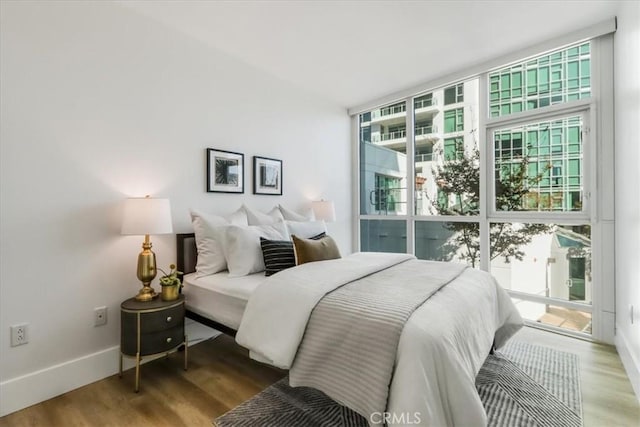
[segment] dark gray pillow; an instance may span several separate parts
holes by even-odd
[[[265,267],[265,276],[270,276],[282,270],[296,266],[295,257],[292,241],[269,240],[262,237],[261,236],[260,241]],[[324,232],[309,238],[313,240],[318,240],[326,236]]]

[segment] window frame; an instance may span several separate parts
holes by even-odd
[[[419,221],[458,222],[480,222],[482,254],[489,254],[489,224],[493,222],[523,222],[524,218],[490,218],[486,204],[488,199],[487,176],[488,157],[486,149],[480,149],[480,160],[486,171],[480,175],[480,214],[467,216],[449,215],[415,215],[414,193],[408,190],[406,214],[391,216],[360,214],[360,160],[359,115],[381,106],[401,101],[412,102],[411,109],[406,104],[406,153],[413,153],[415,141],[413,100],[426,93],[474,78],[479,78],[478,143],[481,148],[486,146],[487,130],[521,117],[524,121],[535,121],[535,117],[552,116],[560,111],[585,113],[583,124],[589,130],[588,143],[583,139],[584,148],[590,150],[590,159],[583,159],[584,168],[590,168],[588,183],[590,189],[588,215],[578,215],[574,218],[567,218],[567,211],[559,218],[551,213],[542,221],[538,212],[533,212],[538,223],[557,223],[568,225],[590,224],[592,228],[592,271],[594,284],[590,309],[586,309],[570,301],[554,301],[553,305],[562,305],[593,313],[593,325],[591,335],[581,334],[582,338],[613,343],[615,318],[613,233],[614,229],[614,191],[612,171],[614,167],[613,138],[613,34],[616,28],[615,19],[611,18],[581,30],[524,48],[460,71],[348,109],[348,113],[352,116],[352,139],[354,143],[353,173],[354,191],[353,206],[354,212],[352,234],[355,249],[360,250],[361,237],[360,224],[362,220],[405,221],[407,253],[415,253],[415,223]],[[529,58],[586,41],[592,42],[590,81],[591,85],[591,97],[498,117],[490,118],[488,77],[490,72]],[[415,165],[412,156],[407,156],[407,180],[415,176]],[[490,271],[489,260],[481,258],[480,269]],[[566,330],[555,328],[558,332],[567,334]],[[515,291],[511,297],[519,298]],[[554,329],[546,325],[545,329]]]
[[[448,106],[458,104],[464,102],[464,81],[453,84],[453,85],[443,88],[443,106]],[[452,102],[447,102],[447,91],[453,91],[453,98],[454,98]]]
[[[443,111],[443,134],[456,134],[464,131],[464,107],[456,107],[444,110]],[[447,115],[449,114],[453,115],[454,130],[447,130]]]
[[[573,101],[565,104],[541,108],[494,119],[488,119],[485,123],[485,147],[486,158],[484,164],[487,185],[486,192],[488,203],[487,216],[492,219],[508,222],[548,220],[550,222],[577,221],[591,221],[592,212],[592,189],[595,188],[593,181],[594,172],[592,158],[592,147],[594,143],[591,130],[592,112],[595,108],[591,99]],[[496,191],[493,177],[495,165],[495,152],[493,148],[493,133],[499,131],[540,122],[557,120],[578,116],[582,117],[583,128],[582,143],[583,151],[582,174],[583,201],[582,210],[578,211],[501,211],[496,209],[495,202]]]

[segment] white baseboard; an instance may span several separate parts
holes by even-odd
[[[640,402],[640,360],[637,360],[636,357],[630,349],[628,342],[621,328],[619,326],[616,330],[615,342],[616,348],[620,357],[638,401]]]
[[[0,383],[0,417],[25,408],[51,398],[118,373],[119,369],[119,346],[114,346],[104,350],[5,381]],[[187,319],[185,327],[190,346],[203,340],[213,338],[221,333],[212,329]],[[123,363],[123,371],[135,367],[134,358],[125,357]],[[154,357],[143,358],[142,364],[163,356],[161,354]]]
[[[110,348],[12,379],[0,383],[0,417],[52,398],[57,396],[116,374],[119,372],[119,358],[120,346],[115,346]],[[135,364],[134,358],[128,357],[123,357],[123,371],[133,368]],[[146,357],[140,362],[143,364],[164,356],[160,354],[152,357]]]
[[[85,385],[102,379],[118,372],[119,346],[115,346],[110,348],[31,373],[5,381],[0,384],[0,417]]]

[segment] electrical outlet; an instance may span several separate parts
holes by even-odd
[[[11,336],[11,347],[22,345],[28,343],[28,324],[27,323],[23,324],[10,326]]]
[[[94,308],[94,326],[101,326],[106,324],[107,322],[107,307],[105,306],[101,306],[103,307],[98,307]]]

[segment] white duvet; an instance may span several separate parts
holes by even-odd
[[[390,391],[386,414],[372,414],[371,423],[379,423],[383,416],[389,425],[456,426],[486,426],[486,415],[475,387],[475,378],[494,342],[499,349],[522,325],[522,320],[507,294],[488,273],[468,268],[454,281],[436,293],[412,314],[402,332],[397,350],[396,365]],[[359,253],[337,260],[304,264],[272,276],[256,289],[248,303],[236,339],[239,344],[249,349],[253,358],[284,369],[291,367],[313,308],[324,295],[348,282],[412,258],[407,254]]]

